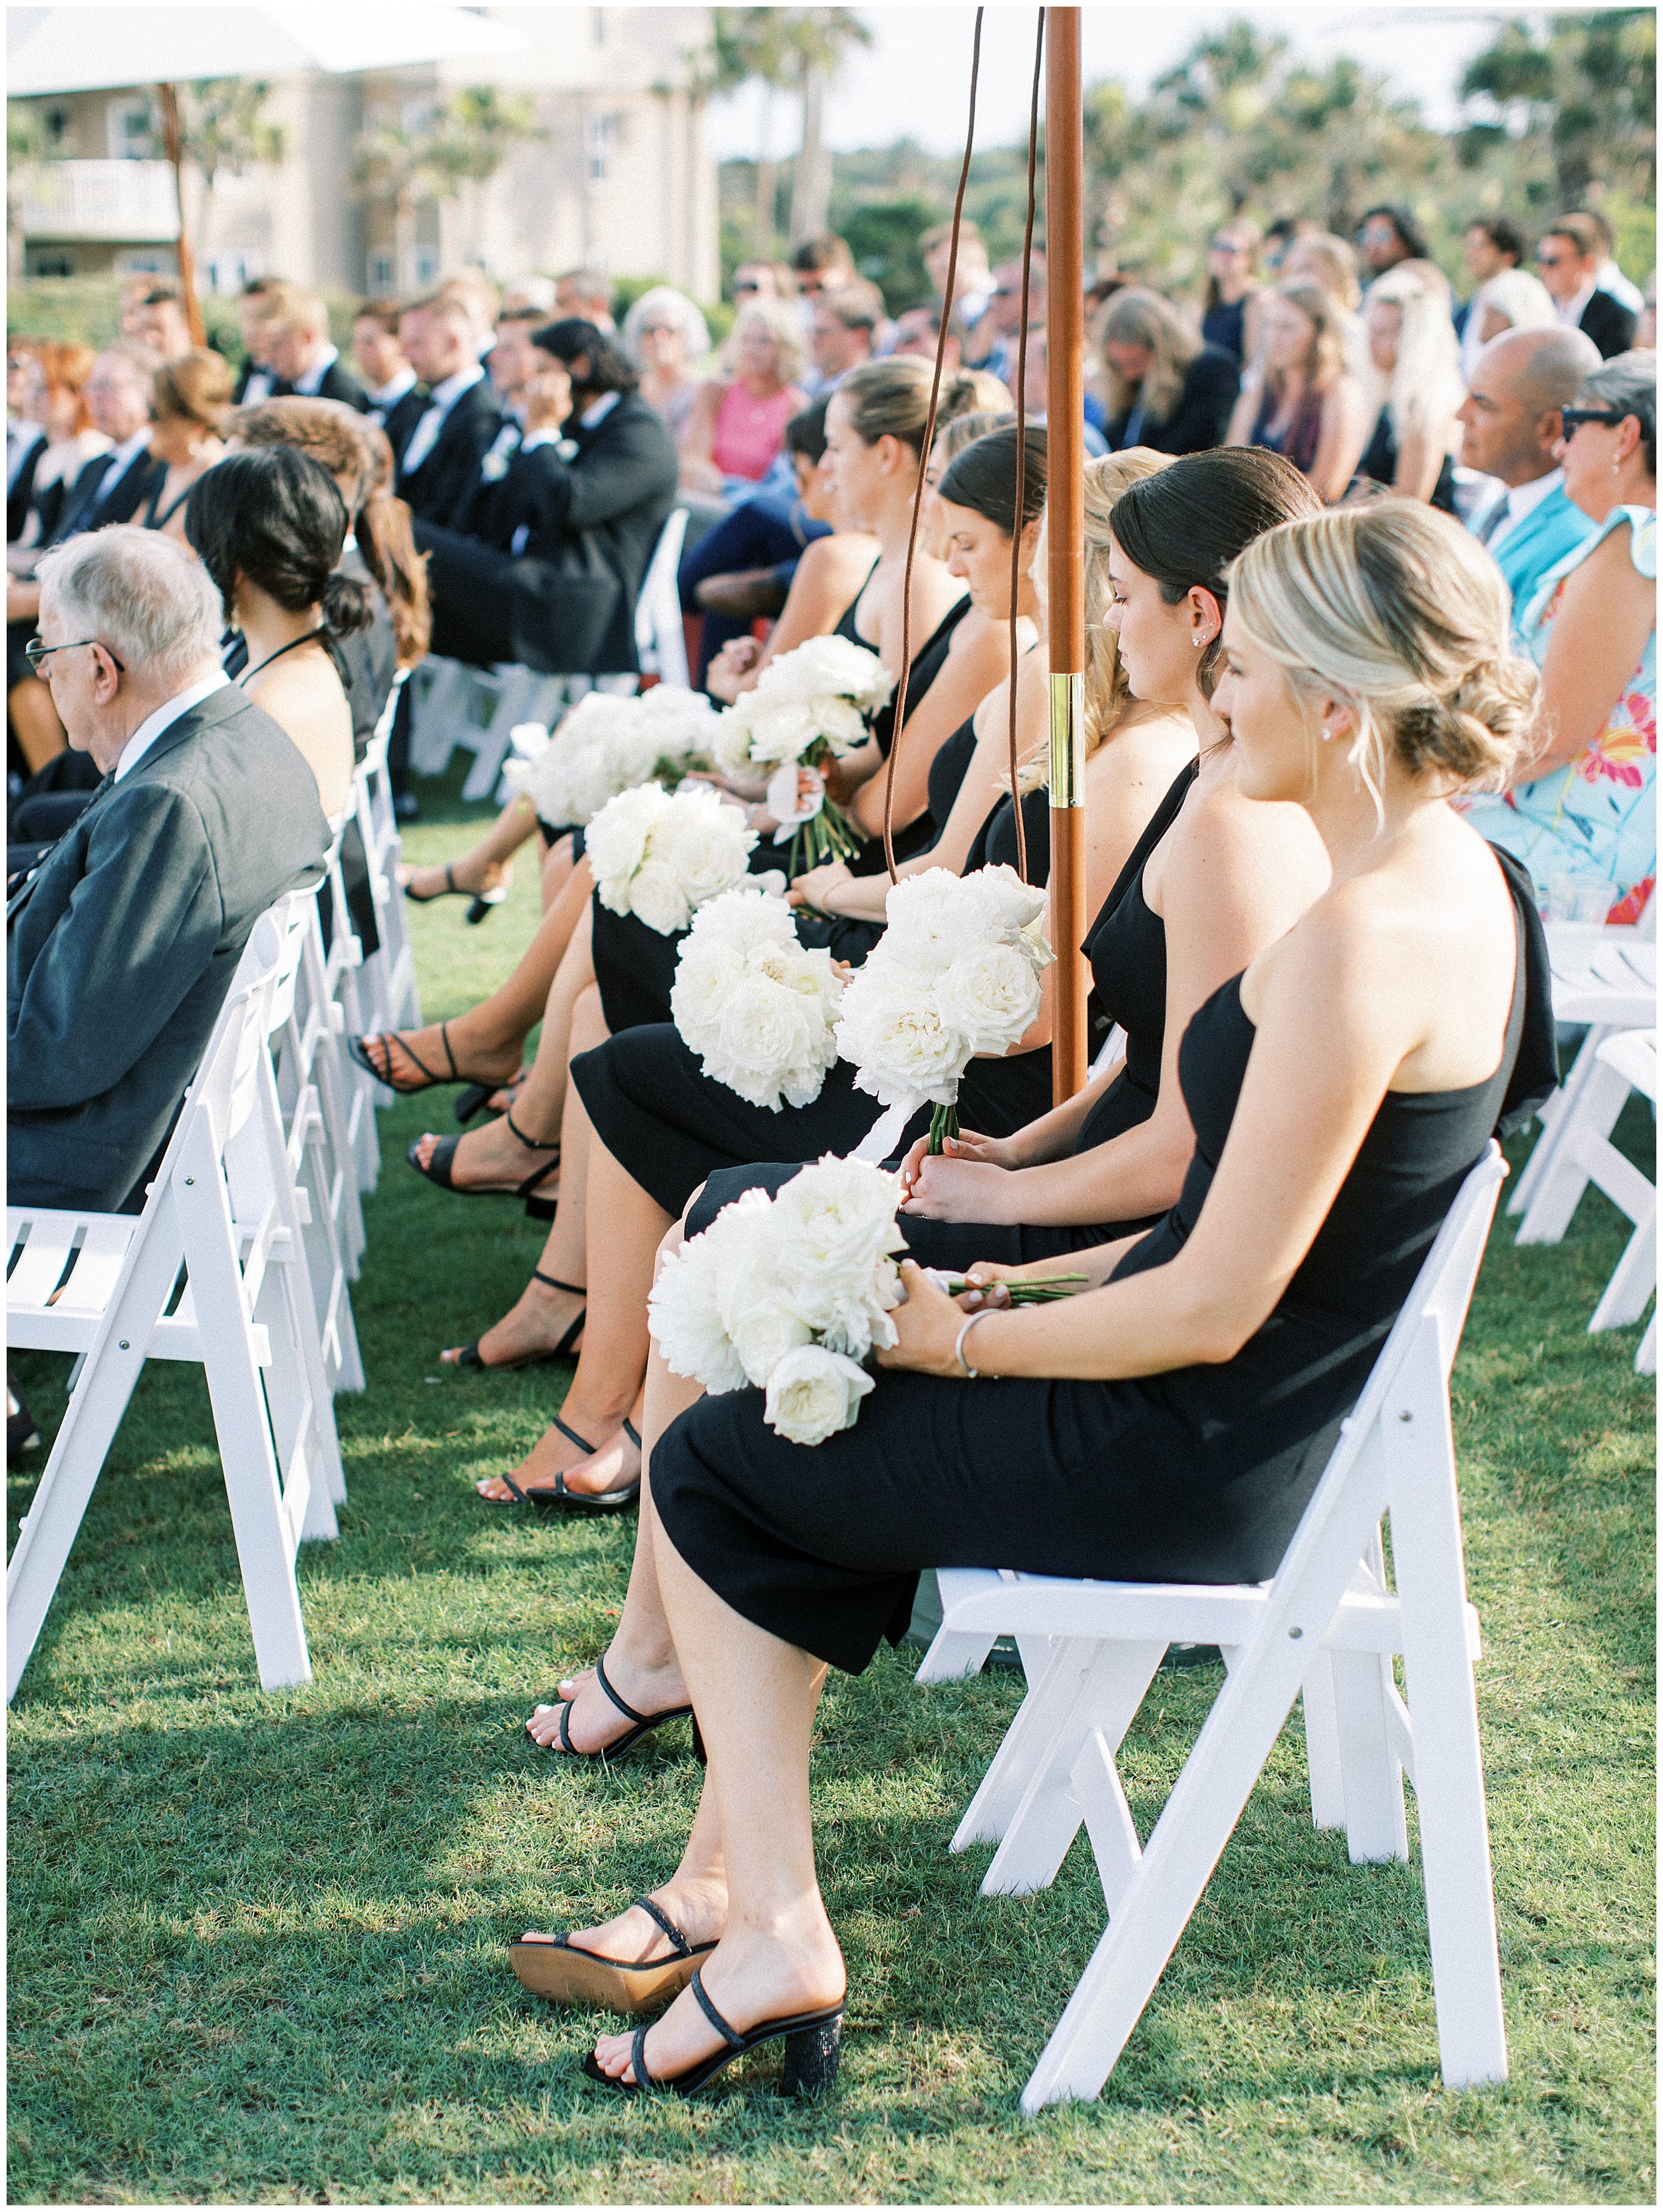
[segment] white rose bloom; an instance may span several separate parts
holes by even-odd
[[[813,1028],[811,1008],[801,995],[762,975],[747,971],[725,1002],[709,1056],[708,1073],[753,1104],[779,1110],[781,1076],[803,1065],[810,1056]]]
[[[742,811],[727,804],[707,785],[692,785],[673,797],[670,812],[654,823],[649,842],[651,857],[664,860],[676,874],[691,908],[740,884],[758,834],[748,827]]]
[[[779,1282],[788,1304],[835,1349],[862,1357],[874,1342],[893,1342],[895,1332],[885,1316],[900,1298],[899,1276],[890,1255],[905,1248],[895,1218],[899,1191],[899,1178],[868,1163],[829,1156],[784,1184],[773,1201]]]
[[[697,941],[697,915],[694,917],[694,928],[681,947],[670,1000],[673,1018],[681,1036],[692,1050],[704,1055],[710,1050],[718,1032],[722,1007],[747,970],[745,954],[735,946],[719,941]]]
[[[628,881],[624,905],[612,908],[614,911],[633,911],[644,925],[666,937],[687,928],[693,912],[675,868],[667,861],[649,856]],[[603,903],[612,905],[603,887],[601,893]]]
[[[787,1353],[773,1371],[767,1384],[764,1413],[770,1425],[789,1442],[813,1446],[854,1424],[861,1401],[874,1387],[873,1381],[853,1359],[812,1344]]]
[[[1046,902],[1045,891],[1025,884],[1008,863],[979,868],[962,879],[986,916],[985,927],[1004,936],[1014,936],[1043,916]]]
[[[867,739],[868,732],[863,715],[852,702],[842,697],[826,695],[812,701],[810,708],[819,733],[838,753],[846,753],[858,749]]]
[[[903,878],[890,889],[886,902],[886,928],[879,949],[886,961],[921,974],[944,972],[967,944],[981,941],[988,933],[984,905],[966,880],[941,867]]]
[[[787,1355],[811,1343],[813,1332],[772,1296],[758,1295],[724,1310],[724,1319],[730,1344],[751,1384],[764,1388]]]
[[[1008,943],[996,943],[975,947],[961,957],[937,982],[935,995],[941,1018],[968,1042],[972,1053],[1002,1054],[1010,1049],[1037,1018],[1041,1001],[1041,985],[1032,961]]]
[[[844,637],[831,635],[813,639],[768,665],[757,687],[772,696],[808,701],[827,695],[840,695],[868,709],[886,703],[894,686],[877,654]]]
[[[793,912],[782,896],[769,896],[754,886],[758,879],[752,878],[750,882],[724,892],[702,905],[694,922],[690,944],[725,943],[743,952],[755,945],[789,945],[795,943]]]
[[[856,1067],[856,1085],[887,1108],[915,1094],[950,1104],[970,1050],[963,1036],[942,1018],[927,985],[907,989],[872,975],[870,960],[845,990],[835,1036],[839,1054]]]
[[[656,785],[648,784],[621,793],[608,801],[590,823],[586,842],[586,854],[597,882],[630,877],[645,858],[649,831],[655,819],[669,807],[671,800]],[[628,911],[626,906],[613,908],[615,911]]]
[[[718,1296],[722,1262],[721,1245],[710,1232],[688,1241],[665,1260],[649,1299],[649,1328],[671,1371],[696,1381],[714,1395],[745,1387],[746,1373],[726,1334]]]
[[[753,762],[783,763],[799,760],[817,735],[813,714],[808,703],[795,700],[761,705],[751,720],[751,757]]]

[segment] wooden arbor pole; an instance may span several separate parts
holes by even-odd
[[[192,344],[200,349],[205,343],[204,319],[197,289],[193,258],[187,234],[183,166],[182,128],[176,88],[169,82],[157,86],[165,155],[174,170],[180,225],[176,249],[180,288]]]
[[[1051,728],[1051,921],[1058,963],[1053,1050],[1053,1100],[1058,1104],[1083,1088],[1087,1076],[1088,975],[1080,946],[1086,931],[1083,770],[1084,573],[1084,341],[1081,10],[1074,5],[1046,9],[1045,173],[1047,286],[1048,600]]]

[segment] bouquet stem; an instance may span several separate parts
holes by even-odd
[[[817,813],[796,827],[790,844],[789,875],[792,879],[831,861],[850,862],[860,851],[861,841],[841,810],[826,799]]]
[[[1087,1283],[1089,1278],[1082,1273],[1003,1285],[1012,1308],[1054,1302],[1075,1294],[1073,1286]],[[946,1286],[950,1296],[958,1297],[975,1286],[962,1279],[951,1281]]]
[[[946,1139],[958,1137],[959,1128],[955,1103],[936,1104],[933,1112],[929,1133],[929,1155],[940,1155],[943,1152]]]

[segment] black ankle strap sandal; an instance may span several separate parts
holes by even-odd
[[[654,1714],[643,1714],[625,1701],[609,1681],[602,1656],[595,1662],[594,1674],[599,1686],[618,1711],[634,1725],[624,1736],[594,1752],[583,1752],[571,1742],[569,1727],[570,1699],[558,1705],[558,1733],[562,1754],[594,1762],[617,1758],[667,1723],[686,1717],[692,1723],[693,1747],[701,1765],[705,1762],[703,1741],[691,1705],[684,1705]]]
[[[504,1361],[486,1361],[480,1353],[478,1339],[460,1348],[455,1363],[460,1369],[484,1373],[508,1372],[557,1362],[570,1358],[585,1327],[587,1307],[582,1309],[552,1349],[531,1354],[525,1358]],[[586,1295],[584,1287],[565,1283],[535,1267],[532,1272],[533,1280],[582,1297]]]
[[[780,2084],[782,2094],[813,2096],[826,2093],[836,2084],[844,2002],[817,2011],[774,2018],[742,2033],[734,2028],[703,1987],[702,1967],[692,1975],[689,1986],[706,2018],[723,2039],[723,2047],[674,2077],[655,2078],[648,2067],[644,2049],[650,2023],[637,2028],[631,2044],[631,2081],[606,2075],[591,2052],[583,2062],[583,2073],[604,2086],[627,2096],[666,2091],[685,2097],[693,2095],[740,2056],[777,2039],[784,2039],[784,2065]]]

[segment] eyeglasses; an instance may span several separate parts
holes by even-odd
[[[1235,241],[1221,238],[1215,238],[1209,241],[1209,252],[1229,253],[1233,255],[1244,255],[1247,250],[1246,246]]]
[[[758,293],[761,289],[760,283],[756,280],[736,280],[733,283],[732,289],[735,294]]]
[[[78,641],[55,647],[47,647],[37,637],[27,641],[24,648],[24,656],[31,670],[39,674],[42,662],[52,654],[92,646],[101,646],[119,672],[125,673],[125,665],[101,641],[93,640]]]
[[[1613,408],[1598,409],[1578,409],[1567,407],[1561,410],[1562,434],[1566,441],[1570,441],[1581,426],[1591,423],[1608,427],[1618,427],[1626,417],[1621,410]]]
[[[1551,269],[1568,264],[1576,257],[1539,251],[1535,258],[1539,268]]]

